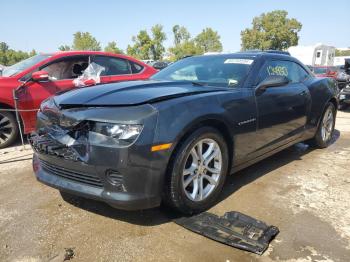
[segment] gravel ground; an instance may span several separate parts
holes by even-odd
[[[35,180],[31,166],[31,150],[27,144],[24,149],[20,146],[0,150],[0,261],[63,261],[71,248],[74,253],[73,261],[350,261],[350,112],[339,112],[333,144],[329,148],[322,150],[314,150],[303,144],[299,144],[229,177],[219,204],[212,208],[211,212],[221,215],[228,211],[236,210],[279,227],[281,231],[264,255],[259,256],[223,245],[188,231],[172,222],[175,215],[169,210],[161,208],[135,212],[127,212],[114,209],[102,203],[78,198],[70,198],[63,200],[58,191],[43,185]]]

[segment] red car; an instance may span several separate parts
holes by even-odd
[[[315,76],[320,77],[325,77],[336,78],[338,73],[338,71],[336,67],[328,66],[315,66],[314,68],[313,66],[313,71],[315,75]]]
[[[43,100],[59,92],[68,90],[74,88],[73,79],[79,77],[89,64],[93,62],[105,68],[100,75],[100,82],[105,83],[123,81],[148,79],[152,75],[157,72],[154,68],[142,62],[130,57],[122,55],[95,51],[70,51],[68,52],[59,52],[52,54],[41,54],[37,55],[6,68],[0,74],[0,148],[6,147],[14,142],[19,135],[19,131],[14,111],[15,106],[13,93],[23,82],[28,81],[25,85],[16,91],[17,102],[24,134],[29,133],[34,130],[36,122],[36,112]]]

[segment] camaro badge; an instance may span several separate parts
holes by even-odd
[[[251,118],[253,119],[246,120],[238,123],[239,126],[253,122],[257,121],[256,120],[256,118]]]

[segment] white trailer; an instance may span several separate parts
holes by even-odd
[[[298,59],[306,65],[317,66],[333,66],[334,64],[335,51],[335,47],[321,44],[317,44],[313,46],[294,46],[289,48],[288,50],[290,54]]]
[[[350,59],[350,56],[337,56],[339,57],[335,57],[334,60],[334,66],[344,66],[345,64],[345,59]]]

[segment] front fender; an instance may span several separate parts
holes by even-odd
[[[180,98],[169,101],[165,101],[156,105],[159,112],[159,116],[154,139],[154,143],[171,143],[176,144],[182,138],[184,134],[188,133],[193,127],[198,126],[201,122],[213,120],[220,121],[229,127],[229,120],[225,118],[225,109],[221,107],[219,101],[215,95],[202,94],[200,95]]]

